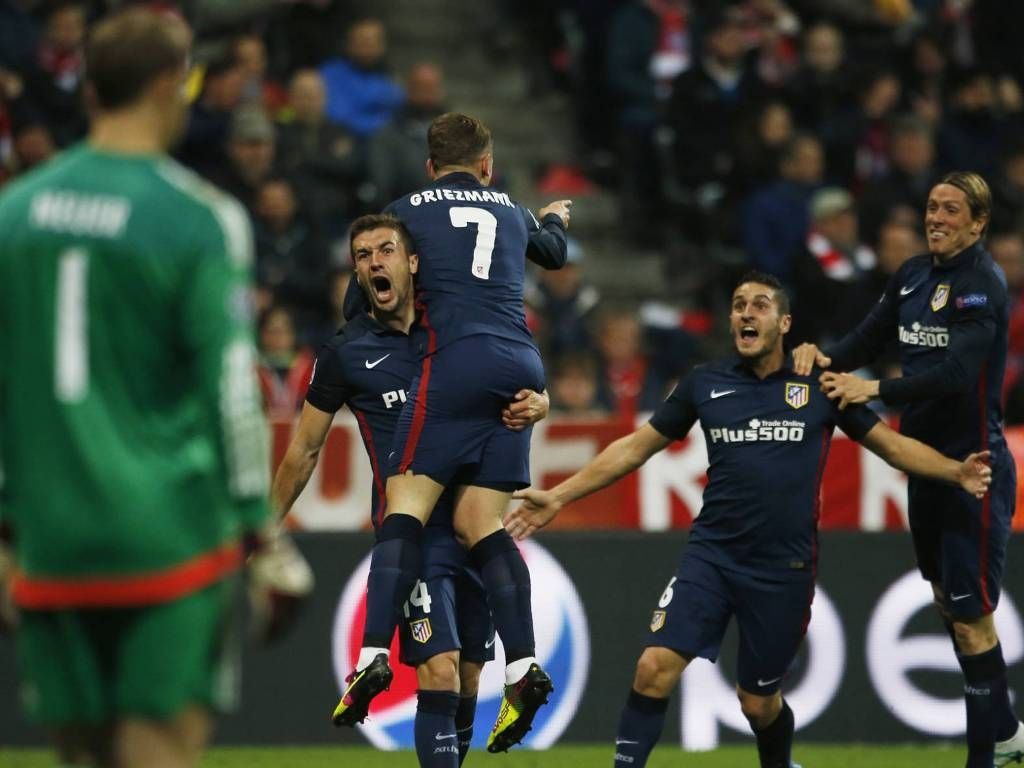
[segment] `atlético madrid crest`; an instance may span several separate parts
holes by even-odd
[[[410,622],[410,632],[414,640],[424,645],[432,636],[432,629],[429,617]]]
[[[931,300],[930,305],[933,312],[936,312],[946,305],[950,294],[950,284],[939,284],[936,288]]]
[[[795,409],[803,408],[809,401],[809,385],[803,383],[787,382],[785,385],[785,400],[788,405]]]
[[[652,632],[656,632],[664,626],[666,619],[666,611],[662,610],[654,610],[650,624],[650,629]]]

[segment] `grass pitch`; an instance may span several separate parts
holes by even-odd
[[[418,762],[412,752],[380,752],[372,749],[345,747],[310,747],[268,748],[218,748],[211,750],[203,763],[203,768],[416,768]],[[963,765],[963,749],[958,745],[939,747],[904,746],[884,747],[858,745],[796,745],[793,758],[806,768],[956,768]],[[542,752],[520,751],[502,755],[490,755],[485,752],[474,752],[467,759],[466,768],[607,768],[612,762],[610,748],[602,746],[558,747]],[[657,748],[648,763],[648,768],[757,768],[755,747],[751,746],[728,747],[705,753],[685,753],[669,747]],[[0,766],[7,768],[51,768],[56,764],[49,752],[38,750],[0,750]]]

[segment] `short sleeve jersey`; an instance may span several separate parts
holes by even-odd
[[[408,387],[419,370],[420,364],[411,347],[409,336],[381,324],[368,314],[359,314],[319,350],[306,399],[311,405],[324,412],[333,413],[347,405],[357,420],[361,436],[373,473],[371,520],[375,528],[383,521],[388,459],[398,418],[408,397]],[[432,514],[428,526],[451,526],[451,494],[446,492]]]
[[[394,201],[385,210],[398,216],[410,231],[420,260],[417,281],[417,299],[426,308],[422,323],[436,334],[434,348],[439,349],[464,336],[485,334],[533,345],[532,336],[526,324],[523,307],[523,289],[527,246],[530,233],[541,227],[529,210],[510,199],[508,195],[481,185],[471,174],[458,172],[445,175],[426,188]]]
[[[816,562],[816,535],[820,506],[820,485],[833,430],[837,425],[853,439],[859,440],[876,424],[878,417],[865,407],[851,407],[841,411],[820,391],[816,375],[798,376],[787,366],[760,380],[737,355],[724,361],[694,368],[653,415],[650,424],[666,438],[683,439],[698,420],[707,444],[709,467],[702,508],[691,529],[688,552],[736,570],[793,579],[813,570]]]

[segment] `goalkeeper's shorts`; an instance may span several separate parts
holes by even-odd
[[[21,677],[21,696],[29,718],[42,725],[97,724],[133,717],[167,721],[192,705],[223,712],[237,705],[239,654],[233,607],[236,579],[228,579],[177,600],[149,607],[22,612],[16,636],[17,659]]]

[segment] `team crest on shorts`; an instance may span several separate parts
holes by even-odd
[[[943,283],[937,286],[931,299],[930,306],[933,312],[936,312],[941,309],[946,305],[950,295],[950,284]]]
[[[424,645],[432,636],[432,629],[429,617],[410,622],[410,632],[413,639]]]
[[[662,610],[654,610],[650,624],[650,629],[652,632],[656,632],[664,626],[666,619],[666,611]]]
[[[803,408],[809,401],[809,393],[810,389],[808,384],[791,382],[785,383],[785,400],[788,405],[795,409]]]

